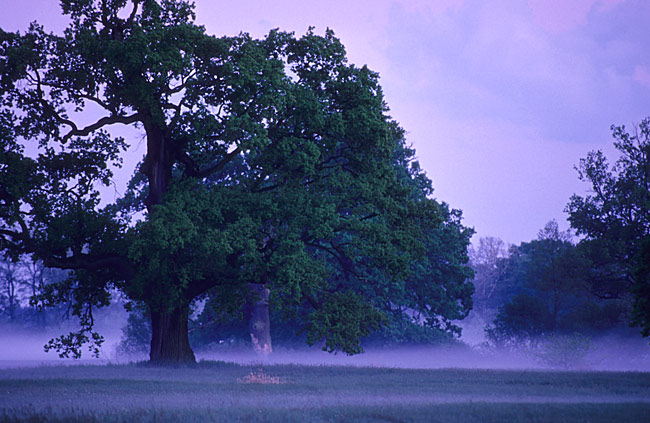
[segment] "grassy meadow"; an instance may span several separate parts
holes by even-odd
[[[194,366],[179,368],[157,368],[141,364],[96,366],[64,366],[0,370],[0,422],[381,422],[629,422],[650,422],[650,373],[628,372],[562,372],[446,369],[440,370],[412,370],[389,368],[281,365],[260,367],[214,362],[202,362]]]

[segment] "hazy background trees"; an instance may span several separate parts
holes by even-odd
[[[475,292],[473,298],[474,311],[486,318],[501,304],[503,293],[498,291],[503,289],[504,285],[502,279],[507,271],[506,267],[509,262],[505,259],[509,257],[511,246],[506,245],[501,239],[493,236],[479,238],[477,242],[470,246],[468,252],[471,266],[474,271],[474,280]]]
[[[492,323],[485,328],[489,341],[500,346],[518,346],[537,342],[549,336],[576,334],[594,337],[616,330],[625,332],[628,326],[640,327],[642,336],[650,336],[649,242],[650,236],[650,119],[646,118],[629,132],[622,126],[612,126],[614,145],[619,154],[612,166],[602,151],[591,151],[576,167],[580,179],[590,184],[590,194],[585,196],[574,195],[565,209],[577,237],[560,230],[556,222],[551,221],[540,231],[536,240],[511,247],[504,258],[504,244],[493,238],[481,238],[475,250],[470,250],[471,262],[477,276],[475,282],[477,289],[474,298],[476,304],[489,304],[491,299],[498,297],[497,306],[479,307],[475,309]],[[585,345],[582,340],[575,345]],[[496,295],[501,290],[505,295]]]
[[[625,324],[625,305],[620,302],[601,299],[592,294],[589,279],[591,263],[580,246],[574,243],[569,233],[560,231],[555,221],[550,221],[539,233],[537,239],[512,248],[510,256],[506,260],[508,269],[498,282],[502,284],[502,292],[507,292],[496,312],[494,319],[486,331],[489,340],[500,345],[518,345],[532,342],[552,334],[563,334],[579,333],[591,335],[597,335]]]
[[[44,289],[47,285],[59,282],[67,277],[67,272],[56,269],[48,269],[40,262],[35,262],[26,257],[22,257],[21,260],[15,261],[8,259],[0,260],[0,324],[6,329],[30,329],[39,330],[60,324],[66,317],[67,305],[63,301],[58,307],[46,309],[37,307],[36,298]]]

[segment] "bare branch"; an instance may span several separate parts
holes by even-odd
[[[41,86],[53,88],[68,91],[73,98],[84,99],[95,103],[111,113],[116,114],[116,109],[111,107],[103,100],[95,96],[88,93],[84,93],[80,91],[73,91],[68,87],[62,85],[49,83],[45,82],[41,82]]]
[[[73,95],[78,97],[84,99],[88,100],[97,104],[106,110],[115,113],[116,111],[115,109],[110,107],[107,103],[97,97],[86,94],[80,93],[74,93]]]
[[[0,229],[0,234],[6,236],[8,236],[14,238],[20,238],[21,236],[21,234],[17,232],[8,230],[6,229]]]
[[[79,129],[75,122],[62,116],[45,98],[42,87],[51,85],[43,84],[37,69],[34,68],[36,88],[39,100],[46,113],[50,114],[54,119],[60,123],[68,126],[72,129],[62,138],[61,143],[64,144],[73,136],[87,136],[92,132],[106,126],[117,123],[128,124],[136,122],[140,119],[140,113],[135,113],[129,116],[113,115],[99,119],[98,121],[84,128]],[[75,93],[74,95],[96,102],[107,110],[111,111],[110,107],[100,99],[87,95],[79,93]],[[52,86],[54,88],[59,88],[61,87]]]
[[[58,121],[63,124],[69,125],[73,128],[77,129],[76,124],[68,119],[63,118],[50,103],[46,101],[42,87],[42,82],[40,74],[36,68],[34,69],[35,78],[31,78],[36,84],[36,90],[39,98],[38,99],[44,109],[46,113],[48,113]]]
[[[70,125],[73,129],[64,136],[61,141],[64,145],[72,136],[86,136],[93,132],[106,126],[118,123],[125,124],[130,124],[139,121],[142,116],[138,113],[127,116],[122,116],[116,115],[102,118],[93,124],[81,129],[77,128],[76,124],[68,120],[61,122]]]

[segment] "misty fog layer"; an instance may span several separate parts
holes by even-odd
[[[288,364],[385,367],[415,369],[463,368],[472,369],[505,369],[570,370],[641,371],[650,371],[650,350],[645,339],[637,337],[611,335],[592,340],[589,353],[574,365],[559,367],[545,364],[538,355],[525,350],[511,351],[488,349],[481,346],[478,328],[465,327],[465,331],[470,339],[454,345],[442,346],[402,346],[386,348],[380,347],[367,347],[365,352],[358,355],[332,354],[322,351],[319,347],[302,348],[274,346],[274,353],[263,357],[247,346],[230,347],[223,345],[196,351],[197,360],[212,360],[254,365]],[[44,332],[23,332],[4,328],[0,330],[0,368],[31,367],[43,365],[65,365],[122,363],[148,360],[146,355],[121,355],[117,347],[121,337],[121,327],[126,316],[118,313],[99,322],[106,339],[99,358],[94,358],[85,350],[81,360],[61,359],[54,353],[44,353],[43,346],[51,337],[60,335],[63,329]]]

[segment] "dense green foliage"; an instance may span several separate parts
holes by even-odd
[[[428,201],[437,208],[442,221],[421,221],[420,229],[425,236],[424,246],[425,252],[424,256],[410,263],[410,272],[405,278],[393,278],[377,264],[372,270],[371,276],[374,283],[368,284],[356,275],[346,274],[339,269],[329,276],[329,283],[346,297],[345,304],[360,301],[351,293],[358,292],[381,314],[375,322],[381,321],[385,323],[371,338],[371,342],[388,343],[416,343],[439,342],[461,332],[451,321],[463,319],[471,308],[472,285],[468,282],[471,278],[471,270],[467,265],[467,248],[473,231],[462,225],[460,211],[451,209],[445,204],[426,199],[426,194],[431,192],[431,183],[419,169],[412,158],[415,152],[402,146],[393,167],[402,174],[402,180],[412,187],[412,195],[420,201]],[[196,332],[192,335],[197,346],[229,338],[248,340],[246,304],[242,309],[227,309],[214,290],[193,327]],[[306,325],[312,317],[308,313],[310,306],[306,300],[290,315],[286,315],[286,307],[278,306],[276,300],[271,302],[271,326],[272,338],[284,343],[295,343],[296,336],[303,333]],[[348,319],[356,318],[361,324],[363,316],[350,313]],[[321,333],[341,331],[321,328]],[[340,304],[336,309],[343,310],[347,305]],[[364,261],[373,257],[362,257]],[[334,324],[341,324],[337,318]],[[364,325],[374,324],[368,321]]]
[[[647,373],[506,371],[449,369],[439,370],[422,370],[288,365],[263,367],[263,374],[276,378],[280,384],[240,383],[248,374],[260,372],[254,367],[202,361],[195,367],[166,369],[138,366],[106,366],[42,367],[35,369],[4,370],[0,372],[0,392],[10,391],[13,395],[0,397],[0,421],[97,422],[251,422],[321,422],[342,421],[365,422],[389,421],[412,422],[432,421],[441,422],[529,421],[540,422],[576,421],[605,422],[616,421],[645,422],[649,411],[650,377]]]
[[[249,283],[265,284],[271,291],[272,301],[287,318],[298,316],[310,342],[323,342],[327,349],[358,353],[360,339],[386,323],[386,312],[417,313],[428,325],[454,331],[449,320],[465,316],[471,292],[464,263],[469,233],[460,223],[460,213],[430,199],[431,186],[405,145],[404,132],[389,118],[376,72],[348,64],[343,46],[329,29],[322,37],[310,31],[300,38],[276,30],[260,41],[246,35],[216,38],[194,23],[193,7],[184,0],[61,0],[63,11],[72,21],[63,35],[51,34],[35,23],[25,34],[0,32],[0,249],[13,259],[27,254],[49,266],[74,271],[67,280],[46,286],[37,299],[45,307],[68,301],[81,322],[81,330],[55,339],[47,347],[78,356],[81,343],[101,343],[102,337],[93,331],[93,309],[109,304],[114,288],[148,309],[152,325],[151,360],[162,362],[194,361],[187,337],[187,318],[192,300],[209,294],[226,314],[238,311],[245,302]],[[103,205],[98,187],[110,185],[130,142],[110,132],[112,125],[131,125],[143,132],[147,151],[124,196],[114,204]],[[450,261],[451,267],[428,266],[410,279],[413,263]],[[448,252],[443,248],[450,236],[455,247]],[[90,116],[102,116],[90,124],[79,124]]]
[[[624,126],[612,126],[615,147],[620,155],[611,167],[603,151],[591,151],[580,163],[577,169],[581,180],[589,183],[592,194],[584,196],[574,195],[567,207],[571,224],[584,239],[581,243],[594,265],[594,270],[589,274],[592,291],[603,298],[621,298],[631,294],[633,298],[632,322],[641,328],[643,336],[650,336],[650,118],[645,118],[630,134]]]
[[[377,315],[375,322],[380,321],[386,323],[381,327],[373,326],[375,332],[368,338],[367,343],[382,344],[409,343],[437,343],[451,340],[460,330],[452,321],[464,318],[471,307],[472,285],[467,281],[472,277],[467,263],[467,248],[472,231],[461,224],[460,211],[450,210],[446,204],[436,204],[441,214],[442,222],[430,222],[428,227],[422,221],[421,229],[427,236],[425,243],[426,252],[423,257],[411,263],[411,272],[405,279],[391,279],[389,275],[377,268],[373,274],[374,284],[369,286],[352,275],[346,275],[339,271],[330,276],[330,284],[343,294],[344,301],[328,314],[334,316],[359,300],[353,293],[361,291],[365,298],[382,315]],[[250,297],[244,292],[240,292],[242,307],[232,307],[230,300],[233,293],[213,290],[208,293],[205,303],[200,306],[200,314],[190,322],[190,342],[197,349],[220,341],[229,340],[247,343],[250,339],[247,320],[250,312]],[[306,300],[296,308],[294,313],[288,314],[286,308],[276,300],[271,303],[270,316],[271,336],[275,343],[286,345],[298,345],[308,339],[305,329],[311,322],[310,304]],[[431,192],[430,181],[420,172],[412,158],[414,151],[403,147],[393,166],[413,188],[413,195],[424,201],[426,193]],[[140,348],[147,329],[139,312],[131,315],[124,337],[123,345],[126,350]],[[355,316],[351,309],[344,322],[339,319],[332,320],[332,324],[349,324],[349,328],[343,331],[347,333],[374,323],[365,319],[374,312],[369,310]],[[341,333],[341,329],[320,327],[320,333]],[[359,304],[356,309],[362,309],[363,305]]]

